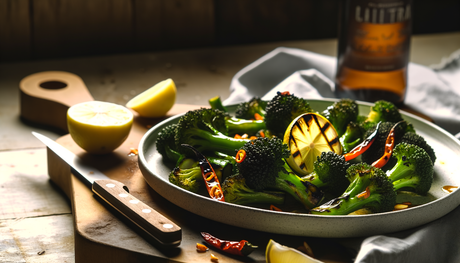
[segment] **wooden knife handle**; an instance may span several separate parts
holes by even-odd
[[[150,236],[156,240],[162,245],[168,247],[174,247],[180,245],[181,239],[181,228],[173,222],[158,212],[142,202],[130,194],[128,188],[120,182],[113,180],[107,180],[96,180],[93,184],[92,191],[111,206],[127,218]]]

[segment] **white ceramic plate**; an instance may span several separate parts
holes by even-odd
[[[460,186],[459,160],[460,156],[460,141],[450,134],[437,126],[414,115],[402,112],[404,119],[412,123],[419,134],[425,138],[435,151],[437,158],[434,168],[435,172],[435,178],[429,194],[435,197],[434,201],[408,209],[377,214],[349,216],[329,216],[279,212],[215,201],[207,197],[192,193],[169,183],[168,176],[172,169],[163,164],[161,155],[156,150],[155,141],[160,130],[170,124],[178,121],[179,116],[172,117],[160,123],[148,131],[141,140],[139,147],[139,166],[147,183],[157,192],[165,198],[180,207],[198,215],[223,223],[245,228],[272,233],[301,236],[336,238],[366,236],[394,232],[409,229],[436,220],[454,209],[460,204],[460,191],[457,190],[449,194],[441,190],[445,186]],[[333,103],[333,99],[327,100],[309,100],[311,107],[317,111],[321,111]],[[360,115],[366,115],[369,111],[370,103],[360,103]]]

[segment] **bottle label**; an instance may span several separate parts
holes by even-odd
[[[406,66],[408,62],[411,30],[411,8],[410,1],[378,1],[350,0],[349,11],[348,45],[345,54],[344,65],[353,69],[367,71],[388,71],[400,69]]]

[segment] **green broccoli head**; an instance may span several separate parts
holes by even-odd
[[[170,174],[169,176],[169,180],[171,183],[191,192],[198,193],[203,186],[204,188],[204,182],[201,169],[199,165],[195,160],[186,158],[182,162],[189,162],[191,165],[186,165],[176,166]],[[194,161],[190,163],[190,160]]]
[[[342,195],[327,202],[322,205],[311,210],[311,214],[330,215],[347,215],[353,212],[364,208],[369,210],[373,213],[377,213],[391,211],[396,203],[396,194],[393,188],[393,184],[381,169],[373,167],[365,163],[358,163],[350,166],[347,170],[347,177],[351,183]]]
[[[182,154],[177,150],[175,140],[175,136],[177,124],[172,124],[163,128],[158,134],[157,139],[155,144],[157,148],[157,150],[162,156],[164,161],[169,162],[176,164],[182,157]]]
[[[434,174],[433,164],[430,157],[426,152],[426,151],[416,145],[404,143],[399,143],[395,148],[392,155],[397,159],[397,163],[392,169],[387,171],[387,176],[393,183],[396,190],[404,189],[424,196],[430,189],[433,181],[433,172]]]
[[[222,190],[226,201],[231,203],[244,205],[255,204],[270,204],[279,205],[284,203],[285,193],[281,192],[269,191],[256,191],[252,189],[247,186],[245,178],[238,174],[236,174],[226,178],[222,184]]]
[[[345,132],[342,136],[340,136],[339,140],[342,146],[344,154],[349,152],[363,141],[365,137],[364,136],[364,130],[360,123],[351,121],[353,122],[348,123]]]
[[[336,130],[339,137],[343,135],[347,129],[347,125],[351,122],[355,122],[359,114],[358,104],[354,100],[348,99],[341,99],[333,104],[323,111],[322,115],[329,120]]]
[[[263,117],[265,116],[265,109],[267,105],[267,102],[258,97],[253,97],[250,101],[241,103],[237,105],[235,112],[235,117],[245,119],[255,119],[255,115],[256,113]]]
[[[297,97],[292,94],[286,93],[282,93],[278,92],[276,96],[271,100],[267,103],[266,112],[264,119],[266,124],[267,129],[271,130],[275,135],[281,138],[283,137],[286,130],[289,125],[295,118],[304,113],[313,112],[309,104],[305,99]]]
[[[326,189],[323,191],[330,193],[334,195],[340,195],[348,187],[349,183],[348,179],[346,177],[346,171],[350,165],[349,163],[345,161],[345,158],[341,155],[336,154],[335,152],[330,151],[328,152],[322,152],[321,154],[314,163],[314,171],[310,174],[302,178],[310,182],[321,189]]]
[[[178,186],[186,190],[196,193],[206,193],[206,189],[203,178],[201,169],[200,164],[195,158],[190,158],[184,157],[177,163],[175,167],[169,175],[169,181],[173,184]],[[211,156],[207,157],[208,161],[212,166],[214,170],[219,181],[220,181],[224,178],[228,177],[236,171],[232,168],[236,166],[234,158],[220,154],[219,156]]]
[[[401,115],[397,107],[392,103],[387,101],[381,100],[376,102],[375,103],[371,108],[367,118],[366,121],[370,123],[375,124],[381,121],[384,122],[391,122],[396,123],[402,120],[403,120]]]
[[[284,159],[290,157],[290,152],[287,145],[282,142],[278,137],[270,138],[265,137],[253,140],[242,147],[240,151],[244,153],[245,157],[239,162],[237,162],[238,169],[241,175],[245,178],[246,182],[249,187],[258,191],[266,189],[275,189],[280,190],[290,195],[303,204],[305,208],[310,209],[323,199],[324,195],[316,186],[306,181],[302,181],[292,170]]]
[[[249,187],[256,190],[262,190],[274,185],[275,185],[275,179],[283,168],[284,160],[282,159],[289,157],[290,153],[286,144],[284,144],[280,138],[259,138],[257,139],[245,144],[241,149],[245,152],[246,156],[242,162],[237,163],[238,169],[243,176],[244,176]]]
[[[425,150],[430,157],[433,164],[435,163],[436,159],[436,155],[433,149],[425,140],[422,136],[417,134],[413,132],[406,132],[402,138],[401,137],[401,142],[403,142],[409,144],[413,144],[418,146]]]
[[[228,136],[228,131],[226,123],[228,116],[229,115],[219,110],[204,108],[201,109],[190,111],[180,117],[177,125],[175,137],[176,149],[181,152],[189,155],[191,154],[188,149],[179,145],[186,144],[190,145],[199,151],[205,154],[209,153],[220,152],[231,155],[235,154],[236,150],[243,146],[243,145],[250,140],[244,139],[236,139]]]

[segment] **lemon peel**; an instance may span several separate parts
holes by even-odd
[[[313,172],[314,163],[319,155],[320,156],[322,152],[333,151],[338,154],[342,154],[342,148],[340,144],[337,132],[331,123],[324,117],[316,113],[307,113],[299,116],[290,123],[284,135],[283,142],[287,144],[291,154],[287,161],[291,168],[300,175],[305,175]]]
[[[105,154],[111,152],[117,148],[125,141],[129,134],[133,123],[133,115],[131,111],[124,106],[108,102],[94,101],[89,101],[71,106],[67,112],[67,122],[69,133],[76,144],[89,153],[96,154]]]
[[[130,108],[137,112],[140,116],[150,118],[155,118],[164,116],[173,106],[175,102],[176,98],[177,89],[175,84],[173,80],[169,78],[156,84],[150,88],[139,94],[126,103],[126,107]]]
[[[293,248],[288,247],[280,244],[271,239],[270,239],[268,244],[266,248],[265,257],[267,263],[282,263],[287,262],[308,263],[320,263],[322,262],[307,255]]]

